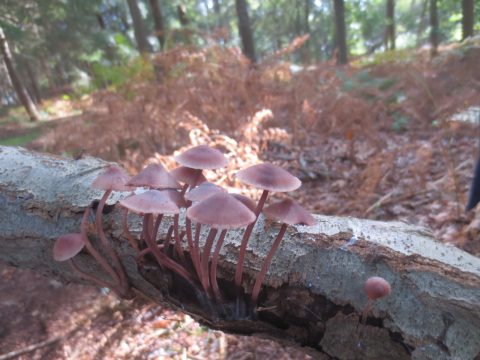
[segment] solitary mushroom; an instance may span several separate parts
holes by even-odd
[[[254,226],[259,215],[262,210],[270,191],[277,192],[286,192],[295,190],[301,186],[301,181],[287,171],[277,166],[270,163],[262,163],[250,167],[237,172],[236,176],[241,182],[263,190],[263,192],[255,210],[256,219],[246,229],[241,242],[238,261],[235,274],[235,286],[240,289],[242,281],[243,266],[246,248]]]
[[[220,300],[221,296],[217,282],[217,272],[218,256],[226,234],[229,229],[240,228],[247,225],[255,220],[255,214],[232,196],[226,193],[219,193],[209,197],[202,201],[194,205],[187,210],[187,217],[198,223],[210,225],[211,229],[208,235],[201,257],[201,282],[204,289],[208,294],[210,288],[208,272],[208,264],[211,251],[218,229],[222,230],[221,231],[212,260],[210,278],[213,291],[216,298]]]
[[[366,323],[366,319],[368,315],[375,300],[388,296],[391,292],[391,287],[388,281],[381,277],[374,276],[367,279],[364,285],[364,290],[368,298],[368,300],[364,310],[362,314],[362,324]]]
[[[262,284],[273,257],[280,244],[288,225],[306,225],[311,226],[315,224],[315,220],[311,214],[291,199],[287,199],[274,204],[264,209],[264,213],[267,218],[283,223],[272,246],[272,247],[264,260],[260,271],[257,276],[252,292],[251,298],[253,304],[256,304],[261,287]]]

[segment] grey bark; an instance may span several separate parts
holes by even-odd
[[[207,326],[225,331],[274,338],[280,341],[305,345],[305,349],[317,358],[358,359],[474,359],[480,355],[480,259],[451,246],[437,242],[428,230],[397,222],[384,222],[316,215],[317,224],[312,227],[290,227],[274,259],[258,304],[264,310],[257,313],[259,318],[227,319],[217,315],[181,281],[171,282],[174,278],[149,262],[136,265],[134,253],[123,236],[118,207],[112,207],[104,220],[104,226],[127,271],[132,287],[156,301],[188,313]],[[102,194],[89,188],[93,180],[108,163],[92,158],[72,160],[29,152],[20,148],[0,147],[0,260],[19,267],[31,269],[67,281],[82,282],[66,264],[54,262],[51,253],[54,240],[63,233],[77,232],[84,209]],[[248,247],[244,286],[250,291],[256,275],[279,227],[266,224],[261,217]],[[219,274],[224,292],[231,287],[242,231],[230,231],[226,238],[219,264]],[[362,288],[365,279],[373,275],[383,276],[393,285],[391,295],[374,303],[367,324],[357,324],[367,301]],[[76,256],[78,265],[89,271],[97,271],[98,267],[86,252]],[[129,220],[133,232],[138,234],[141,219],[132,215]],[[124,195],[116,194],[108,202],[113,204]],[[227,293],[224,307],[232,306]],[[167,225],[160,230],[165,235]]]
[[[127,0],[128,5],[132,20],[134,30],[134,34],[139,52],[143,53],[147,53],[152,52],[152,48],[148,40],[148,31],[145,23],[142,17],[140,10],[138,6],[137,0]]]
[[[386,17],[385,40],[385,50],[394,50],[396,46],[395,45],[395,40],[396,36],[395,33],[395,0],[387,0],[386,11]]]
[[[13,63],[12,55],[10,51],[8,43],[2,28],[0,28],[0,54],[2,55],[8,74],[16,92],[17,96],[27,112],[27,113],[32,121],[36,121],[39,120],[39,115],[37,111],[36,107],[29,95],[18,74]]]
[[[437,54],[437,50],[439,42],[439,26],[438,15],[437,0],[430,0],[430,37],[431,51],[431,55],[434,56]]]
[[[474,12],[475,4],[474,0],[462,0],[462,41],[468,37],[472,37],[474,33],[474,27],[475,17]]]
[[[166,36],[165,32],[165,28],[161,6],[159,0],[149,0],[150,6],[152,11],[152,15],[155,25],[155,32],[160,45],[160,48],[163,49],[165,44],[165,40]]]
[[[335,26],[335,39],[337,50],[337,64],[347,64],[348,61],[347,54],[346,27],[345,26],[345,15],[344,0],[334,0]]]
[[[254,63],[256,62],[256,57],[254,41],[248,10],[248,4],[247,0],[235,0],[236,9],[238,25],[240,37],[241,37],[243,54],[247,57]]]

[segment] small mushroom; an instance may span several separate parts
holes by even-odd
[[[255,215],[257,219],[262,210],[267,198],[269,192],[286,192],[295,190],[301,186],[301,181],[287,171],[277,166],[270,163],[262,163],[250,167],[237,172],[236,177],[243,183],[264,190],[255,210]],[[246,229],[241,242],[238,261],[235,274],[235,285],[240,289],[242,281],[243,266],[246,248],[254,226],[256,222],[256,219]]]
[[[79,276],[96,284],[102,287],[107,287],[112,289],[118,294],[114,284],[111,284],[103,280],[89,274],[80,269],[73,259],[85,246],[85,243],[82,234],[78,233],[70,233],[61,236],[57,239],[54,245],[53,250],[53,257],[55,261],[63,262],[67,261],[72,268]]]
[[[225,192],[225,189],[217,185],[210,182],[204,182],[195,188],[191,190],[185,195],[185,199],[194,202],[199,202],[204,200],[209,197],[218,193]]]
[[[98,205],[95,218],[96,229],[101,242],[113,262],[113,266],[118,275],[120,282],[120,286],[124,289],[128,288],[128,280],[124,269],[115,251],[107,239],[103,230],[103,209],[108,198],[112,191],[128,191],[129,189],[126,185],[129,179],[128,175],[120,168],[113,166],[108,166],[106,170],[97,177],[92,184],[92,188],[96,189],[100,189],[105,191]]]
[[[189,186],[193,188],[197,185],[207,181],[207,180],[203,174],[198,175],[198,170],[190,168],[184,166],[180,166],[170,171],[171,176],[177,181],[184,184],[182,188],[182,192],[184,195]]]
[[[162,164],[156,163],[158,164],[151,164],[144,168],[140,173],[133,177],[127,182],[126,186],[139,187],[146,187],[150,189],[179,189],[180,185],[170,173],[164,168]]]
[[[153,232],[152,225],[153,214],[158,214],[158,216],[162,216],[165,214],[179,214],[179,207],[173,202],[168,194],[158,190],[149,190],[143,193],[132,195],[120,201],[120,205],[134,212],[144,216],[144,220],[143,231],[147,245],[155,257],[160,266],[164,266],[176,272],[191,283],[193,283],[193,280],[189,272],[183,267],[171,259],[159,250],[155,241],[152,236]],[[180,248],[178,251],[181,252],[181,245],[177,242],[176,246]]]
[[[228,162],[227,158],[219,151],[206,145],[200,145],[191,148],[179,155],[175,156],[175,160],[182,166],[196,170],[193,177],[194,180],[191,182],[190,187],[193,188],[200,183],[203,169],[218,169],[227,166]]]
[[[367,279],[364,285],[364,290],[367,296],[368,300],[364,310],[362,314],[362,323],[365,324],[368,315],[374,302],[378,299],[388,296],[391,292],[391,287],[388,281],[381,277],[374,276]]]
[[[255,220],[255,214],[243,204],[230,195],[222,192],[211,196],[200,202],[194,205],[187,210],[187,217],[200,224],[205,224],[211,226],[201,257],[201,282],[204,289],[208,293],[210,288],[208,272],[208,264],[212,247],[218,230],[222,230],[217,242],[212,261],[210,276],[210,281],[214,294],[217,299],[221,299],[221,294],[218,287],[217,280],[217,273],[218,257],[226,234],[229,229],[240,228],[247,225]]]
[[[291,199],[287,199],[274,204],[264,209],[264,213],[267,218],[283,223],[276,238],[262,265],[261,269],[257,276],[252,292],[251,298],[253,304],[256,304],[261,287],[272,259],[275,253],[278,248],[285,233],[288,225],[306,225],[311,226],[315,224],[315,220],[311,214]]]

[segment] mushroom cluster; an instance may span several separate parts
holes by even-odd
[[[150,164],[134,177],[130,178],[119,168],[111,166],[93,182],[92,187],[106,191],[97,206],[94,225],[101,249],[95,248],[89,238],[89,218],[93,208],[87,208],[82,221],[80,233],[61,236],[54,245],[54,260],[68,261],[74,270],[84,278],[110,288],[121,297],[130,297],[131,293],[124,268],[104,231],[102,215],[107,200],[112,191],[134,191],[118,203],[124,210],[122,219],[124,235],[134,250],[139,264],[147,258],[155,261],[160,271],[168,271],[182,278],[201,292],[205,299],[214,303],[222,304],[229,300],[218,284],[218,262],[224,240],[229,230],[245,228],[240,246],[233,284],[237,291],[237,305],[240,295],[244,293],[243,270],[247,245],[258,217],[263,212],[264,216],[282,224],[256,278],[248,299],[255,308],[257,303],[268,269],[286,231],[288,225],[314,225],[314,217],[290,198],[265,207],[269,192],[290,192],[300,187],[301,181],[283,169],[270,163],[264,163],[252,166],[237,173],[238,181],[263,191],[258,203],[243,195],[229,193],[221,187],[207,181],[202,171],[219,169],[227,165],[228,159],[219,151],[204,144],[189,149],[174,158],[180,166],[169,172],[160,164]],[[108,281],[81,270],[73,259],[85,246],[112,280]],[[130,212],[142,216],[143,224],[139,240],[130,232],[127,219]],[[204,242],[199,241],[205,227],[209,231]],[[181,208],[185,209],[185,223],[180,225]],[[159,234],[160,227],[165,220],[166,235]]]

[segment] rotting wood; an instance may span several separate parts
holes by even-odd
[[[226,331],[274,338],[280,341],[296,343],[317,358],[360,359],[384,359],[389,352],[394,359],[473,359],[480,355],[480,260],[454,247],[437,242],[428,230],[396,222],[383,222],[316,215],[317,225],[312,227],[291,227],[274,259],[259,300],[260,311],[256,320],[219,317],[184,283],[170,274],[162,273],[153,263],[147,262],[140,266],[135,263],[133,251],[122,234],[121,211],[114,206],[105,217],[106,232],[111,238],[126,268],[132,285],[140,292],[162,304],[171,306],[187,313],[208,326]],[[89,188],[90,184],[107,163],[93,158],[73,160],[33,153],[20,148],[0,147],[0,260],[21,268],[27,268],[67,281],[82,282],[67,265],[53,261],[51,251],[56,238],[65,233],[78,231],[83,210],[101,194]],[[246,265],[245,287],[250,291],[263,259],[278,230],[277,226],[266,226],[261,218],[249,244]],[[229,300],[233,285],[233,276],[242,232],[229,231],[219,263],[220,282]],[[375,303],[366,325],[358,325],[358,317],[367,301],[363,288],[364,281],[371,275],[383,276],[392,284],[392,295]],[[99,268],[87,253],[78,255],[78,263],[83,269],[99,272]],[[140,219],[132,215],[129,219],[134,233],[139,229]],[[108,203],[114,204],[122,195],[115,194]]]

